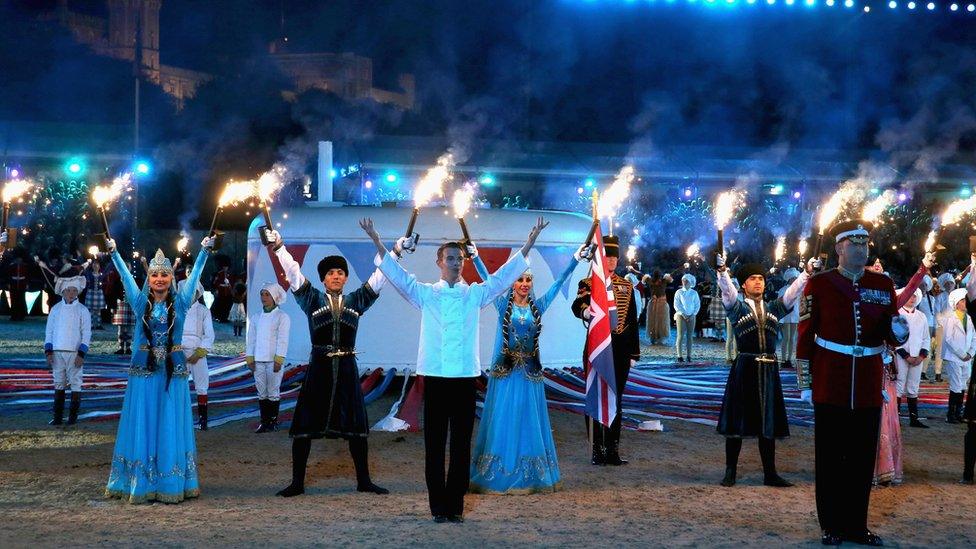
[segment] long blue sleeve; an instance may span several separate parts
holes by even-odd
[[[545,312],[551,304],[564,284],[565,284],[578,265],[578,261],[574,260],[570,263],[553,283],[547,291],[541,298],[536,300],[536,305],[540,312],[540,314]]]
[[[487,280],[490,274],[480,255],[472,259],[475,269],[482,280]],[[506,292],[494,299],[494,305],[499,314],[502,314],[507,307],[508,297],[508,292]]]
[[[201,249],[192,267],[189,275],[181,293],[177,295],[177,301],[179,309],[185,313],[193,303],[192,299],[204,269],[210,253],[206,247]]]

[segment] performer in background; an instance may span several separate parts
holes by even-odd
[[[228,322],[230,312],[233,302],[233,288],[234,284],[229,269],[229,265],[223,265],[214,275],[212,281],[212,290],[214,294],[214,301],[212,307],[212,311],[215,319],[219,322],[224,323]]]
[[[645,275],[643,282],[645,287],[649,288],[649,311],[647,315],[647,332],[653,346],[663,344],[670,336],[670,324],[671,318],[670,309],[667,298],[667,286],[672,280],[670,273],[662,276],[661,270],[655,270],[651,276]]]
[[[49,425],[62,425],[66,388],[72,390],[67,425],[76,424],[79,411],[82,391],[83,363],[91,342],[91,317],[87,308],[78,300],[78,296],[86,288],[85,278],[80,276],[58,278],[55,284],[55,291],[62,299],[51,309],[47,321],[44,348],[48,366],[52,369],[55,393],[53,417]]]
[[[367,439],[369,428],[359,377],[355,346],[360,318],[378,298],[386,279],[378,268],[362,286],[347,294],[342,294],[350,272],[347,261],[342,256],[327,256],[318,263],[317,272],[325,291],[314,288],[301,272],[301,267],[288,252],[277,231],[265,232],[270,251],[280,263],[283,273],[279,275],[279,286],[288,286],[307,318],[312,347],[307,370],[299,393],[289,434],[292,439],[292,482],[276,494],[283,497],[293,497],[304,493],[306,468],[312,439],[329,438],[343,438],[347,440],[356,471],[357,491],[387,495],[388,490],[373,483],[369,472]],[[366,218],[359,224],[368,232],[372,230],[372,222]]]
[[[238,337],[245,336],[244,331],[246,327],[247,321],[246,300],[247,302],[247,287],[245,282],[238,280],[234,285],[233,289],[232,304],[228,319],[232,324],[234,331],[234,336]]]
[[[622,423],[622,400],[630,370],[640,357],[639,327],[636,321],[637,316],[633,293],[635,288],[626,280],[616,275],[615,271],[619,257],[619,237],[607,235],[602,238],[606,257],[607,270],[610,275],[616,306],[617,325],[612,327],[611,334],[615,375],[617,415],[611,425],[607,427],[587,417],[587,424],[591,437],[591,464],[596,465],[606,465],[619,466],[629,462],[620,457],[619,448]],[[579,282],[577,295],[572,305],[572,312],[586,324],[590,320],[591,279],[587,277]],[[655,298],[654,303],[663,303],[665,314],[668,306],[666,297]]]
[[[921,376],[930,349],[931,339],[927,316],[915,306],[922,300],[922,290],[917,288],[898,312],[909,326],[909,336],[907,341],[895,350],[895,362],[897,369],[897,401],[899,410],[902,397],[907,399],[911,427],[929,428],[919,420],[918,407],[918,393]],[[900,291],[899,296],[906,292]]]
[[[588,260],[589,246],[584,244],[541,298],[536,299],[533,289],[534,278],[531,270],[525,270],[509,291],[495,299],[494,304],[498,314],[498,326],[492,364],[488,372],[488,386],[474,453],[471,474],[471,491],[486,493],[530,493],[555,491],[561,480],[548,412],[539,347],[542,325],[542,317],[581,260]],[[480,257],[476,256],[473,261],[481,280],[487,280],[490,274]]]
[[[908,329],[898,312],[893,284],[889,277],[865,269],[871,225],[863,220],[837,223],[829,232],[834,240],[839,266],[811,278],[805,290],[802,304],[797,351],[798,384],[803,390],[812,383],[812,399],[814,404],[816,497],[823,544],[838,545],[844,540],[869,545],[882,545],[882,539],[867,528],[867,516],[880,426],[883,380],[882,354],[886,343],[898,347],[908,338]]]
[[[102,311],[106,305],[105,295],[104,291],[105,277],[101,263],[98,259],[93,259],[89,269],[85,271],[84,275],[86,279],[87,289],[85,300],[85,304],[91,314],[91,324],[93,329],[98,330],[103,330],[102,315]]]
[[[183,352],[190,370],[197,402],[198,416],[198,428],[204,431],[208,429],[208,403],[209,373],[207,356],[212,351],[215,339],[212,317],[210,311],[203,302],[204,287],[198,282],[192,297],[193,303],[189,309],[184,323],[183,336]],[[186,278],[178,283],[178,291],[182,293],[187,285]]]
[[[695,332],[696,319],[701,307],[700,297],[695,289],[696,279],[692,274],[686,272],[681,279],[682,287],[676,291],[673,302],[675,311],[674,315],[677,331],[675,343],[675,348],[678,362],[691,361],[691,349]],[[682,354],[682,346],[686,348]]]
[[[476,380],[482,375],[478,353],[480,311],[508,289],[529,266],[526,258],[539,234],[549,224],[540,217],[521,249],[482,283],[468,285],[459,277],[463,263],[462,244],[448,241],[437,249],[437,264],[442,278],[436,283],[420,283],[398,264],[394,255],[388,252],[368,219],[362,224],[383,257],[380,269],[406,300],[421,312],[420,340],[417,363],[417,374],[424,376],[424,411],[425,477],[429,495],[430,510],[435,522],[463,522],[463,498],[469,487],[471,464],[471,441],[476,407]],[[402,237],[395,249],[411,250],[416,246],[413,238]],[[445,479],[445,452],[448,441],[450,431],[450,462]],[[477,256],[477,250],[473,244],[467,243],[467,254]]]
[[[280,386],[283,375],[283,369],[289,343],[290,317],[279,308],[285,301],[287,294],[279,284],[267,283],[259,292],[263,312],[252,316],[248,325],[245,356],[247,364],[254,376],[260,411],[261,422],[255,433],[262,433],[277,430],[278,418],[280,406]]]
[[[153,501],[176,503],[199,495],[194,432],[189,392],[188,371],[182,347],[184,321],[191,306],[196,285],[210,255],[214,239],[205,237],[183,292],[176,291],[171,263],[159,249],[148,266],[147,292],[141,289],[127,268],[112,239],[107,242],[107,248],[121,277],[128,305],[139,315],[139,323],[134,333],[135,351],[132,357],[105,496],[133,503]]]
[[[796,277],[780,298],[770,302],[764,302],[767,268],[757,264],[748,264],[737,268],[736,275],[745,297],[740,300],[725,264],[725,257],[720,255],[717,259],[718,277],[722,298],[736,343],[738,352],[729,374],[717,427],[717,431],[726,437],[726,472],[720,485],[730,487],[736,484],[737,466],[743,438],[757,437],[764,474],[764,485],[776,487],[789,487],[793,485],[777,474],[775,463],[775,440],[789,437],[789,429],[781,383],[777,356],[780,322],[795,305],[801,295],[811,273],[819,267],[819,259],[810,259],[804,272]]]
[[[966,484],[974,484],[974,467],[976,467],[976,378],[973,374],[971,367],[964,413],[964,419],[967,424],[967,431],[964,438],[964,469],[962,482]],[[972,254],[969,269],[970,274],[964,288],[955,289],[949,294],[948,305],[951,309],[950,314],[962,323],[961,316],[966,320],[966,326],[973,327],[976,322],[976,277],[971,273],[976,273],[976,254]],[[964,301],[965,315],[959,315],[957,312]],[[943,346],[947,346],[944,340]]]
[[[972,385],[971,374],[973,359],[976,354],[976,331],[970,318],[966,316],[967,305],[964,301],[966,297],[966,289],[960,288],[950,293],[948,303],[954,313],[943,316],[941,320],[943,329],[943,363],[949,382],[949,402],[946,423],[961,423],[964,419],[963,400],[967,385]]]

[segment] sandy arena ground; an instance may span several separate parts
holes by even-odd
[[[388,497],[355,493],[353,466],[343,441],[314,443],[304,496],[286,500],[272,495],[290,479],[290,445],[286,432],[252,435],[253,424],[237,422],[197,435],[202,497],[177,505],[127,505],[102,498],[117,422],[86,422],[75,428],[48,428],[46,412],[0,417],[0,545],[7,547],[115,545],[219,546],[351,546],[505,546],[820,545],[814,502],[812,429],[793,426],[793,437],[779,445],[779,471],[798,485],[787,490],[764,487],[755,443],[746,442],[740,463],[740,484],[729,490],[718,485],[724,468],[723,441],[710,427],[682,421],[665,421],[665,433],[624,432],[623,452],[632,462],[624,467],[591,467],[580,415],[551,411],[564,487],[557,494],[521,496],[467,496],[465,524],[435,524],[430,520],[423,477],[423,441],[421,433],[372,433],[370,457],[374,481],[392,490]],[[960,485],[963,427],[945,424],[932,417],[929,430],[905,429],[905,485],[874,491],[869,524],[892,546],[976,546],[976,525],[969,515],[976,506],[976,487]],[[387,414],[394,391],[368,408],[373,421]],[[718,345],[709,345],[708,353],[718,354]],[[666,352],[659,346],[649,354]]]

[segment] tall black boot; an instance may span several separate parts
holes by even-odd
[[[307,438],[294,438],[292,446],[292,462],[293,476],[291,484],[277,493],[278,496],[287,497],[293,497],[304,493],[304,482],[306,467],[311,445],[311,439]]]
[[[628,461],[621,458],[619,454],[619,446],[622,423],[619,413],[616,418],[605,432],[606,464],[613,466],[627,465]]]
[[[897,414],[900,418],[902,415],[902,408],[901,410],[902,399],[901,397],[897,397]]]
[[[948,407],[946,419],[946,423],[955,423],[958,421],[955,419],[956,413],[956,393],[950,391],[949,396]]]
[[[260,414],[260,423],[258,427],[254,432],[256,433],[263,433],[268,432],[268,406],[267,404],[269,401],[265,399],[258,399]]]
[[[918,398],[908,397],[908,405],[910,421],[910,426],[920,428],[928,428],[928,426],[923,423],[919,420],[918,409]]]
[[[69,409],[67,424],[72,425],[76,424],[80,407],[81,395],[81,391],[72,391]]]
[[[974,466],[976,466],[976,424],[970,423],[964,438],[964,469],[962,482],[968,484],[974,484]]]
[[[278,423],[278,418],[280,406],[280,400],[268,400],[268,431],[277,431]]]
[[[965,423],[964,415],[966,392],[959,392],[957,399],[956,416],[957,423]]]
[[[725,475],[720,484],[726,487],[734,486],[736,482],[737,467],[737,463],[742,444],[742,439],[734,437],[726,437],[726,468]]]
[[[770,438],[759,437],[758,442],[759,450],[764,473],[764,485],[775,487],[793,487],[792,483],[779,476],[776,470],[775,461],[775,440]]]
[[[606,464],[605,431],[605,427],[597,421],[591,419],[590,422],[592,433],[592,451],[591,464],[601,466]]]
[[[355,437],[349,439],[349,447],[356,471],[357,483],[357,491],[378,494],[388,494],[389,490],[374,484],[371,480],[368,465],[368,443],[366,437]]]
[[[55,390],[53,409],[53,418],[49,421],[48,425],[61,425],[63,422],[63,416],[65,400],[65,390]]]

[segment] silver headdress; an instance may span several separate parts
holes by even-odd
[[[158,249],[153,259],[149,262],[148,275],[151,275],[155,273],[167,273],[170,275],[174,275],[174,269],[169,259],[165,257],[161,249]]]

